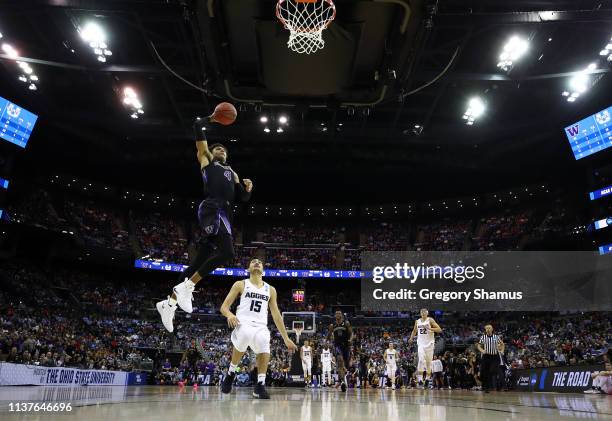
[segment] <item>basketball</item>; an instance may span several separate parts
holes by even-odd
[[[213,113],[213,117],[215,121],[223,125],[231,125],[236,119],[237,115],[237,111],[235,107],[230,103],[226,102],[222,102],[217,105]]]

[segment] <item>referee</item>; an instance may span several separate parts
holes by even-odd
[[[481,357],[480,375],[482,383],[482,390],[487,394],[491,388],[495,388],[497,376],[499,369],[499,363],[500,361],[499,352],[504,352],[504,344],[499,335],[493,334],[493,326],[489,324],[485,326],[485,333],[480,339],[476,346],[481,353]]]

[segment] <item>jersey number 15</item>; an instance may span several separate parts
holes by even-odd
[[[257,312],[259,313],[261,310],[261,301],[256,300],[252,300],[251,303],[250,307],[250,311]]]

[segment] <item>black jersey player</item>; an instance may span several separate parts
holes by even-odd
[[[338,371],[340,378],[342,391],[346,391],[347,386],[346,373],[350,365],[350,348],[353,337],[353,332],[350,324],[344,317],[341,311],[335,311],[335,323],[331,324],[329,328],[329,340],[333,341]]]
[[[177,303],[180,308],[189,313],[193,312],[192,303],[193,297],[192,293],[197,283],[214,269],[233,260],[234,256],[232,233],[232,218],[233,204],[236,196],[245,201],[249,201],[253,185],[252,181],[248,179],[243,179],[241,184],[239,176],[227,163],[228,149],[219,143],[208,146],[206,135],[215,125],[214,115],[195,120],[194,127],[198,160],[204,186],[204,200],[199,204],[198,215],[199,224],[202,230],[202,236],[195,259],[185,271],[181,273],[178,285],[174,286],[172,295],[156,304],[165,328],[170,332],[174,331],[173,320]]]

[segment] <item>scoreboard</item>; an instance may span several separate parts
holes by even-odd
[[[38,117],[34,114],[9,101],[4,98],[0,97],[0,138],[24,148],[25,148],[32,132],[34,126]]]
[[[305,299],[305,290],[303,289],[293,289],[292,292],[292,299],[293,303],[304,303]]]
[[[612,107],[607,108],[565,128],[565,132],[570,144],[576,160],[586,157],[612,146]]]

